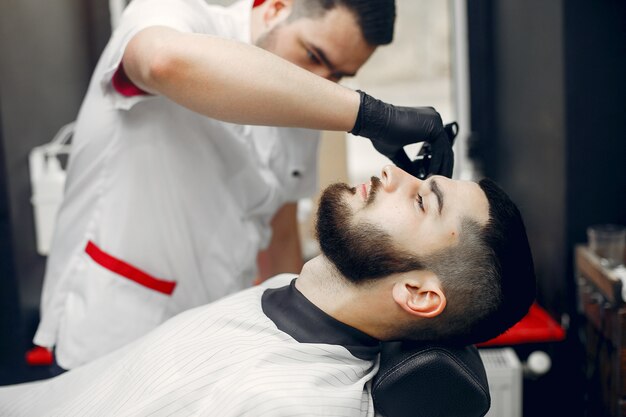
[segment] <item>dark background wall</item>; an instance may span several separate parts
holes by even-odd
[[[50,141],[61,126],[75,119],[92,71],[109,33],[108,1],[104,0],[60,0],[52,2],[43,2],[35,0],[3,0],[0,5],[0,125],[0,298],[0,381],[16,382],[15,378],[30,379],[29,373],[21,373],[25,349],[30,348],[29,339],[38,320],[38,309],[45,259],[36,253],[28,162],[28,153],[34,147]]]
[[[581,342],[578,333],[579,318],[576,305],[576,290],[573,269],[573,250],[575,245],[586,242],[586,227],[596,223],[626,223],[626,2],[619,0],[563,0],[559,1],[529,0],[522,1],[468,0],[469,13],[473,156],[485,174],[495,178],[512,195],[524,215],[536,265],[539,303],[568,328],[567,341],[556,346],[542,346],[556,352],[553,372],[542,381],[535,381],[525,386],[525,416],[585,414]]]
[[[497,178],[518,202],[526,219],[539,277],[539,299],[557,318],[575,308],[572,298],[571,262],[573,245],[586,241],[586,226],[601,222],[626,223],[626,175],[624,171],[626,152],[626,3],[618,0],[516,1],[484,1],[470,1],[470,48],[472,100],[473,154],[485,174]]]

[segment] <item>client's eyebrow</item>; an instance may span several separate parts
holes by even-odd
[[[443,209],[444,200],[443,198],[443,194],[437,182],[434,179],[430,181],[430,188],[432,192],[436,195],[438,202],[438,210],[440,216]]]

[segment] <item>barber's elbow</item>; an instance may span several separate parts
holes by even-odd
[[[177,52],[177,48],[173,47],[170,36],[164,36],[147,29],[136,35],[128,44],[125,51],[123,59],[124,68],[131,81],[141,88],[152,93],[160,93],[167,84],[176,74],[176,68],[180,68],[180,59]]]

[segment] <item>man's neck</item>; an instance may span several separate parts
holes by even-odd
[[[330,316],[371,336],[381,340],[389,339],[389,328],[381,314],[371,311],[375,307],[379,307],[386,300],[380,300],[379,293],[369,288],[354,285],[344,278],[326,257],[320,255],[305,264],[296,282],[296,287],[308,300]]]

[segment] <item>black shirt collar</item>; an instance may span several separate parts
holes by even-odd
[[[345,346],[355,357],[366,360],[373,360],[380,351],[380,341],[366,334],[361,331],[343,323],[330,316],[308,300],[295,286],[295,278],[289,285],[281,288],[266,290],[262,297],[262,308],[267,317],[271,319],[280,330],[288,334],[301,343],[319,343]]]

